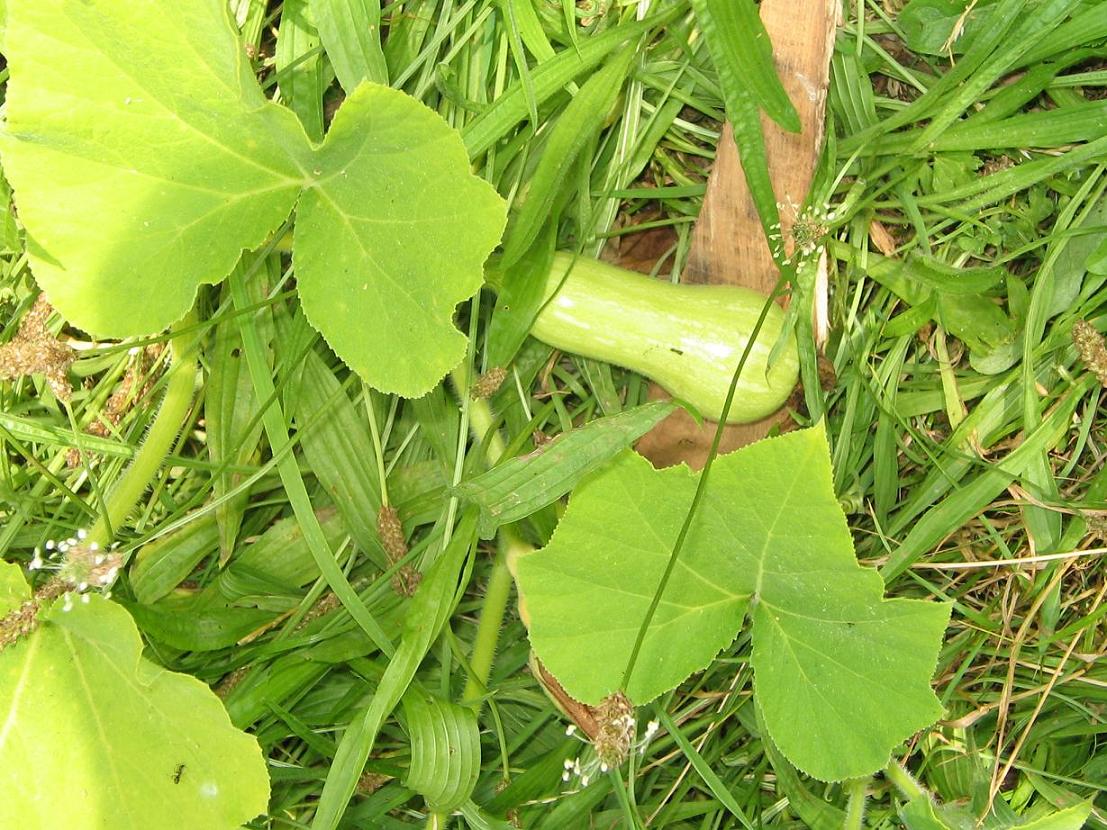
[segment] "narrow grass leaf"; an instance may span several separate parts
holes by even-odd
[[[248,366],[258,399],[272,401],[263,411],[263,424],[269,444],[278,460],[277,468],[290,505],[321,575],[355,621],[383,653],[393,653],[393,645],[388,635],[354,590],[339,566],[332,548],[313,509],[297,460],[292,453],[287,420],[277,398],[272,376],[257,331],[247,325],[242,330]],[[240,309],[249,308],[249,299],[243,279],[233,274],[229,282],[235,306]]]
[[[1060,71],[1065,68],[1065,64],[1059,63],[1038,64],[1029,68],[1022,77],[1004,86],[990,98],[984,106],[965,120],[963,124],[977,126],[990,122],[995,122],[1013,116],[1022,110],[1024,106],[1041,94]],[[957,124],[945,133],[944,138],[952,132],[961,128],[961,124]],[[896,140],[898,136],[890,137],[889,141]]]
[[[333,372],[314,349],[303,356],[295,401],[286,401],[295,418],[300,445],[310,468],[330,496],[353,540],[379,567],[387,567],[387,557],[381,545],[375,519],[381,507],[381,497],[373,463],[374,452],[367,426]]]
[[[509,47],[525,96],[531,122],[536,130],[540,124],[533,80],[516,18],[517,11],[522,4],[517,3],[512,0],[499,0],[498,4],[503,18]]]
[[[848,154],[864,147],[878,136],[887,134],[906,125],[918,122],[928,117],[966,82],[975,75],[980,67],[997,49],[1010,44],[1008,40],[1009,33],[1025,15],[1025,8],[1030,0],[1001,0],[990,7],[991,12],[981,27],[981,35],[974,40],[972,45],[953,67],[930,85],[922,95],[906,107],[890,114],[878,123],[841,141],[838,146],[839,154]]]
[[[459,598],[459,585],[468,555],[476,539],[476,517],[474,512],[466,512],[458,523],[451,541],[425,575],[407,609],[402,637],[367,708],[355,717],[344,733],[323,788],[312,830],[335,830],[356,787],[381,726],[408,689],[418,667],[452,613]]]
[[[949,534],[949,529],[958,527],[985,508],[1017,478],[1025,474],[1037,456],[1054,448],[1067,429],[1074,409],[1092,387],[1095,379],[1085,377],[1076,382],[1036,429],[1028,433],[1021,444],[1002,459],[990,465],[981,473],[914,521],[908,534],[892,552],[880,573],[886,581],[891,581]]]
[[[740,88],[774,121],[788,131],[797,132],[802,128],[799,117],[776,73],[769,36],[752,0],[692,0],[692,6],[716,68],[726,98],[733,97]]]
[[[535,4],[529,0],[501,0],[505,6],[510,8],[516,26],[523,42],[531,53],[540,63],[553,58],[556,54],[535,10]]]
[[[217,466],[247,466],[259,459],[262,424],[257,415],[259,407],[242,352],[241,320],[228,314],[216,325],[211,346],[206,355],[209,368],[203,403],[209,459]],[[250,497],[249,487],[230,498],[223,498],[240,485],[245,476],[224,469],[213,474],[213,493],[219,503],[215,510],[219,528],[220,563],[224,565],[233,550],[243,516]],[[251,323],[260,333],[262,343],[272,364],[272,343],[275,331],[270,306],[263,304],[252,313]],[[247,289],[254,302],[262,303],[266,296],[272,269],[264,268],[247,282]]]
[[[598,133],[618,99],[628,72],[636,54],[634,50],[626,49],[617,53],[605,66],[590,77],[559,117],[543,149],[533,175],[526,186],[526,194],[519,212],[513,216],[504,235],[501,267],[508,268],[522,257],[538,236],[560,191],[564,186],[579,155]]]
[[[306,660],[303,654],[296,653],[283,656],[272,662],[257,664],[251,668],[249,675],[238,684],[223,701],[233,724],[240,729],[246,729],[271,716],[273,711],[270,704],[300,697],[305,690],[312,687],[330,670],[330,666],[324,663]]]
[[[655,710],[662,727],[671,735],[694,769],[700,776],[713,796],[748,830],[753,830],[753,825],[727,786],[683,733],[681,729],[664,710],[659,707]]]
[[[812,792],[808,787],[808,781],[802,778],[794,766],[785,759],[770,739],[763,739],[762,744],[763,750],[771,765],[776,776],[776,787],[781,795],[787,797],[790,807],[809,830],[842,830],[846,827],[844,811],[823,797]],[[756,709],[756,721],[759,732],[764,736],[765,730],[763,713]]]
[[[238,553],[205,590],[217,593],[224,601],[245,604],[249,598],[266,597],[271,601],[274,597],[295,596],[298,600],[301,593],[298,589],[319,578],[321,574],[294,516],[273,522],[257,539],[239,549]],[[335,550],[348,536],[348,527],[332,507],[316,510],[317,519],[330,547]]]
[[[1045,0],[1033,5],[1033,13],[1021,15],[1017,24],[1010,33],[977,69],[955,88],[911,147],[913,153],[930,145],[988,89],[1017,63],[1018,59],[1062,22],[1065,17],[1083,0]]]
[[[565,87],[575,78],[599,65],[614,50],[653,29],[663,27],[677,16],[681,9],[675,8],[643,21],[612,27],[600,34],[581,42],[578,48],[565,50],[535,67],[532,73],[534,99],[539,105]],[[470,157],[474,159],[510,133],[529,113],[528,96],[521,82],[516,82],[507,89],[477,117],[467,124],[461,134]]]
[[[779,210],[768,168],[768,159],[761,122],[757,106],[747,88],[736,78],[731,78],[722,87],[727,116],[731,123],[735,142],[738,149],[743,175],[762,225],[770,252],[778,265],[782,265],[785,255],[781,237]]]
[[[379,0],[310,0],[310,6],[320,38],[340,84],[348,94],[353,92],[361,82],[366,80],[388,85],[388,71],[380,41],[381,8]]]
[[[953,204],[958,211],[968,213],[1011,196],[1049,178],[1080,166],[1107,153],[1107,136],[1103,136],[1064,152],[1055,152],[988,175],[981,176],[973,182],[944,192],[937,192],[921,195],[917,203],[923,207]]]
[[[309,0],[285,0],[282,8],[275,52],[276,75],[282,99],[298,117],[310,139],[317,142],[322,140],[324,129],[323,106],[323,94],[326,87],[319,34],[316,28]]]
[[[1077,47],[1101,42],[1107,35],[1107,5],[1099,2],[1089,2],[1084,4],[1084,8],[1050,33],[1033,48],[1022,55],[1016,66],[1031,66],[1045,60],[1059,56],[1063,59]]]
[[[1051,148],[1060,145],[1091,140],[1102,136],[1104,124],[1107,120],[1107,102],[1091,101],[1086,103],[1044,111],[1024,113],[1000,120],[981,123],[973,119],[950,127],[926,145],[926,152],[974,151],[1007,148]],[[904,153],[918,144],[918,138],[909,132],[887,139],[873,147],[882,154]]]

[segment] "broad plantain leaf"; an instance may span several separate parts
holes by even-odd
[[[256,740],[234,729],[222,704],[204,684],[192,677],[171,673],[142,658],[139,634],[126,610],[98,596],[90,596],[88,604],[76,601],[67,612],[63,599],[41,612],[39,628],[0,653],[0,711],[6,713],[0,731],[0,826],[27,830],[100,830],[172,830],[183,826],[218,830],[236,828],[266,810],[269,788],[266,765]],[[0,566],[0,613],[10,612],[31,596],[17,565]]]
[[[453,812],[469,799],[475,787],[480,770],[480,735],[476,713],[473,709],[439,698],[412,685],[404,695],[403,707],[411,742],[411,763],[404,785],[423,795],[429,808],[436,812]]]
[[[311,144],[294,113],[267,100],[256,82],[225,2],[220,0],[117,2],[106,0],[10,0],[6,56],[11,70],[2,157],[29,240],[32,270],[54,304],[69,320],[97,335],[119,337],[156,332],[184,315],[200,284],[222,281],[245,249],[256,248],[286,220],[298,199],[300,217],[294,250],[305,313],[343,358],[377,388],[415,397],[428,391],[463,355],[464,340],[450,322],[454,305],[479,289],[482,263],[504,227],[504,206],[491,187],[471,174],[460,136],[432,111],[398,91],[366,83],[350,94],[322,145]]]
[[[597,419],[581,427],[560,435],[553,441],[525,455],[509,459],[455,487],[453,491],[477,505],[481,509],[480,530],[481,538],[491,538],[499,526],[525,518],[569,492],[587,474],[599,468],[621,450],[630,445],[671,413],[675,407],[672,403],[655,401],[618,414]]]
[[[826,437],[821,426],[764,441],[720,458],[675,570],[648,631],[626,692],[634,703],[643,703],[670,689],[707,664],[734,638],[746,616],[751,617],[756,696],[772,739],[794,766],[829,781],[868,774],[884,766],[894,746],[941,715],[941,708],[929,685],[950,608],[927,601],[883,598],[883,584],[877,572],[857,565],[847,524],[834,493]],[[697,481],[686,467],[658,470],[630,451],[578,488],[548,547],[519,558],[516,577],[531,618],[530,636],[537,655],[575,698],[592,705],[619,687],[635,637],[661,577]]]

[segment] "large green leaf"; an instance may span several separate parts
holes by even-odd
[[[2,158],[29,236],[32,270],[56,307],[71,321],[97,335],[119,337],[157,332],[186,313],[201,283],[223,280],[244,250],[257,247],[284,222],[300,199],[295,256],[305,312],[343,358],[377,388],[412,396],[424,394],[462,357],[465,342],[451,322],[453,306],[479,289],[483,259],[495,244],[504,223],[504,206],[491,187],[471,174],[461,138],[441,118],[413,99],[388,88],[365,83],[349,96],[322,145],[311,144],[294,113],[267,100],[255,80],[225,3],[219,0],[119,2],[104,0],[10,0],[7,60],[11,70]]]
[[[764,441],[719,459],[677,565],[647,633],[626,693],[641,704],[668,690],[710,662],[736,635],[745,617],[751,618],[756,694],[772,739],[794,765],[817,777],[830,781],[867,774],[885,765],[892,747],[942,714],[929,684],[949,607],[919,600],[885,599],[879,574],[856,563],[849,531],[833,490],[829,452],[823,429],[815,428]],[[657,470],[629,451],[577,489],[548,547],[520,558],[516,567],[520,590],[530,614],[530,636],[537,655],[574,697],[592,705],[619,687],[636,635],[664,570],[697,481],[686,467]]]
[[[266,810],[269,788],[266,764],[255,739],[234,729],[222,704],[204,684],[189,676],[170,673],[141,657],[142,644],[131,617],[120,606],[93,595],[88,603],[74,602],[68,611],[63,599],[41,613],[42,624],[26,638],[0,652],[0,767],[0,826],[28,830],[133,830],[175,830],[184,826],[217,830],[235,828]],[[30,594],[17,565],[0,565],[0,614],[16,609]]]
[[[438,115],[397,90],[366,83],[349,96],[337,114],[319,154],[317,165],[326,172],[300,198],[295,234],[294,257],[304,309],[309,320],[352,368],[368,379],[385,371],[392,380],[385,390],[419,398],[463,358],[466,338],[449,323],[454,307],[481,288],[484,260],[498,241],[505,219],[502,203],[490,186],[470,175],[467,154],[458,136]]]
[[[302,184],[306,140],[291,111],[266,102],[229,23],[225,2],[72,3],[61,0],[10,0],[7,56],[12,75],[8,89],[4,167],[16,192],[19,214],[32,239],[33,273],[65,316],[96,333],[129,336],[159,330],[182,316],[190,306],[200,280],[220,280],[236,262],[243,248],[257,247],[289,214]]]

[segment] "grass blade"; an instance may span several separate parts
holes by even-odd
[[[719,75],[720,83],[728,100],[738,90],[743,90],[775,122],[788,131],[799,132],[801,128],[799,116],[786,93],[774,68],[771,42],[754,3],[749,0],[692,0],[692,6]]]
[[[337,77],[344,90],[349,94],[364,80],[388,85],[388,71],[380,41],[380,24],[381,12],[379,0],[309,0],[319,35]]]
[[[641,22],[617,26],[587,40],[577,49],[565,50],[536,67],[531,74],[535,103],[540,104],[565,87],[577,76],[599,65],[615,49],[653,29],[663,27],[674,19],[682,9],[677,8]],[[464,142],[471,158],[476,158],[509,133],[521,121],[528,116],[529,108],[527,93],[521,82],[517,82],[506,90],[486,109],[466,126],[462,133]]]
[[[692,766],[711,792],[747,830],[753,830],[754,825],[746,815],[730,790],[720,778],[665,711],[659,705],[655,709],[659,721],[664,728],[673,738]]]
[[[467,512],[458,523],[450,543],[427,572],[408,608],[401,640],[367,708],[351,722],[340,743],[322,792],[312,830],[335,830],[352,795],[382,725],[411,684],[416,670],[452,613],[459,597],[459,580],[476,536],[475,513]]]
[[[599,132],[618,97],[636,53],[628,49],[618,53],[600,70],[590,77],[566,108],[554,126],[528,185],[527,194],[519,211],[513,218],[504,237],[503,268],[510,268],[531,246],[548,220],[550,210],[580,154]]]

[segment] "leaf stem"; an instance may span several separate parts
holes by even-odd
[[[923,787],[910,775],[902,764],[893,760],[885,768],[883,772],[886,779],[893,784],[903,797],[909,801],[926,793]]]
[[[522,540],[508,527],[501,527],[497,536],[497,551],[483,599],[478,626],[470,659],[470,674],[462,695],[462,703],[479,709],[488,682],[510,596],[513,580],[509,563],[516,557],[532,549],[530,545]],[[477,441],[488,440],[485,457],[489,466],[494,465],[506,451],[506,445],[499,431],[492,429],[494,420],[489,403],[485,399],[468,400],[469,428],[472,435]],[[452,372],[451,379],[458,397],[469,397],[465,374],[459,369]]]
[[[848,798],[846,815],[843,824],[843,830],[862,830],[864,823],[864,816],[865,812],[869,779],[865,778],[857,778],[847,782],[846,787]]]
[[[172,336],[169,342],[171,359],[166,391],[145,439],[128,467],[105,500],[103,510],[88,535],[88,541],[103,547],[108,546],[159,470],[184,424],[192,405],[196,380],[198,335],[196,329],[197,316],[194,310],[172,327]]]
[[[510,597],[513,581],[509,564],[515,557],[532,549],[530,545],[520,539],[509,527],[500,528],[497,541],[498,550],[486,588],[475,638],[470,658],[470,674],[462,695],[462,703],[479,709],[490,676],[499,638]]]

